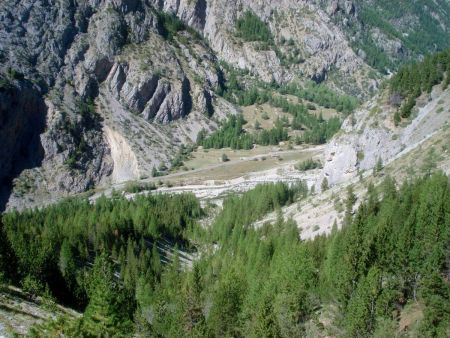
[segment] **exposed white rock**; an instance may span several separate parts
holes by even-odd
[[[113,130],[107,126],[105,126],[104,129],[106,139],[111,150],[111,155],[113,162],[112,183],[118,183],[138,179],[139,177],[138,163],[136,157],[131,148],[125,139],[117,132]]]
[[[342,183],[356,176],[359,171],[372,170],[379,158],[386,164],[418,146],[422,142],[431,137],[447,123],[450,123],[450,113],[447,109],[437,114],[438,107],[450,105],[450,88],[443,92],[439,84],[429,96],[425,95],[418,101],[421,106],[417,108],[416,117],[405,127],[395,127],[393,121],[394,109],[382,102],[387,99],[378,96],[358,110],[353,117],[349,117],[344,123],[341,132],[328,144],[324,154],[324,163],[323,174],[316,183],[316,188],[320,190],[320,183],[325,176],[331,185]]]

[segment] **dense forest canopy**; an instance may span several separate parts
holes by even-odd
[[[431,93],[433,86],[442,83],[443,89],[446,89],[450,83],[450,52],[443,52],[428,56],[422,61],[403,66],[392,78],[390,82],[391,101],[395,104],[401,104],[399,115],[404,118],[409,117],[416,103],[416,99],[423,93]]]
[[[59,319],[33,328],[35,336],[58,329],[70,336],[97,336],[101,334],[127,336],[137,332],[145,336],[188,337],[208,336],[261,337],[288,337],[304,335],[310,329],[318,310],[336,308],[331,335],[354,337],[389,337],[395,334],[400,311],[410,304],[421,304],[424,316],[414,334],[421,337],[443,337],[449,335],[450,315],[449,257],[450,229],[450,189],[447,176],[438,173],[419,179],[407,181],[398,188],[393,179],[387,178],[378,188],[371,185],[353,217],[352,212],[356,197],[350,188],[346,200],[346,216],[342,230],[308,241],[300,241],[296,223],[281,217],[274,223],[255,228],[251,224],[266,213],[305,197],[309,188],[302,182],[290,188],[283,184],[264,185],[241,195],[228,198],[209,229],[200,228],[195,221],[204,213],[194,195],[137,197],[133,202],[117,195],[110,199],[102,198],[93,205],[84,200],[69,200],[44,209],[4,214],[1,225],[0,267],[3,279],[16,284],[28,285],[29,291],[56,297],[59,301],[77,303],[84,314],[80,320]],[[155,246],[146,244],[162,237],[168,237],[185,247],[194,242],[203,253],[191,268],[183,268],[178,257],[163,265]]]
[[[280,142],[288,139],[288,133],[281,120],[277,120],[274,127],[268,130],[262,130],[254,134],[247,133],[243,128],[243,126],[246,122],[241,114],[237,116],[230,116],[228,120],[224,122],[218,130],[206,137],[204,132],[199,133],[197,140],[197,144],[202,146],[206,149],[212,148],[219,149],[227,147],[234,149],[252,149],[254,144],[265,145],[278,145]]]
[[[250,11],[246,11],[236,22],[236,35],[246,41],[259,41],[268,43],[272,41],[273,39],[271,32],[268,26],[256,15]]]
[[[48,288],[58,299],[73,306],[82,307],[86,305],[88,293],[86,286],[86,267],[93,263],[99,252],[108,252],[120,271],[126,288],[134,290],[136,282],[135,270],[139,269],[142,276],[146,276],[150,279],[157,278],[160,272],[160,253],[154,244],[161,239],[175,241],[181,245],[188,245],[186,233],[194,229],[194,220],[203,214],[198,201],[193,195],[173,195],[139,196],[132,201],[118,195],[111,198],[99,198],[94,205],[83,199],[70,199],[41,210],[28,210],[21,213],[15,212],[5,214],[2,218],[2,247],[11,249],[7,253],[3,253],[1,265],[6,264],[4,274],[15,280],[32,282],[37,293]],[[9,263],[14,262],[12,267],[4,257],[9,257]]]

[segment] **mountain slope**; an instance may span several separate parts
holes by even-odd
[[[207,117],[213,115],[214,107],[219,107],[218,118],[224,112],[233,113],[235,109],[218,99],[213,101],[214,92],[219,84],[217,60],[209,48],[196,34],[174,18],[162,15],[153,8],[143,4],[132,6],[128,3],[93,6],[87,2],[73,6],[70,2],[58,1],[48,10],[46,3],[22,2],[17,6],[12,2],[2,2],[1,8],[2,16],[0,33],[2,37],[1,48],[4,91],[18,91],[17,97],[25,97],[21,90],[24,81],[32,81],[37,96],[45,96],[43,112],[46,123],[46,132],[32,142],[44,149],[43,164],[22,175],[21,180],[28,180],[29,191],[18,192],[32,199],[47,199],[92,188],[102,182],[109,185],[111,174],[113,181],[138,178],[142,175],[149,175],[153,166],[169,162],[176,153],[179,145],[195,140],[196,134],[202,128],[208,129],[217,125]],[[118,149],[114,138],[105,137],[107,128],[116,129],[121,142],[133,153],[138,168],[127,175],[118,175],[120,164],[112,150]],[[5,168],[5,177],[15,177],[21,170]],[[18,132],[12,137],[19,137],[26,124],[18,123]],[[2,115],[12,114],[8,107],[2,107]],[[186,123],[168,123],[178,119],[187,119]],[[23,109],[14,113],[18,116],[26,114]]]
[[[450,48],[450,39],[449,30],[450,20],[448,14],[450,10],[450,4],[447,0],[429,1],[403,1],[399,0],[389,1],[380,1],[367,0],[355,2],[355,10],[358,14],[354,20],[348,16],[341,21],[346,22],[345,30],[349,36],[353,36],[352,43],[353,48],[360,50],[366,62],[373,67],[383,72],[395,69],[402,62],[424,56],[426,54],[444,50]]]
[[[17,163],[0,168],[0,175],[6,188],[1,199],[7,201],[12,188],[16,197],[11,206],[30,205],[37,200],[50,200],[96,187],[150,176],[154,168],[170,167],[181,145],[194,142],[200,129],[210,133],[227,114],[237,114],[239,108],[224,99],[221,95],[237,69],[246,74],[242,90],[267,84],[306,83],[310,80],[323,83],[339,93],[345,93],[364,99],[376,91],[382,74],[363,45],[368,37],[387,49],[376,53],[387,57],[393,65],[446,46],[445,38],[425,44],[423,40],[406,37],[408,25],[413,22],[414,31],[426,35],[433,30],[448,32],[448,21],[442,14],[447,8],[445,2],[439,1],[428,6],[433,19],[420,12],[423,1],[408,7],[408,23],[389,18],[395,33],[390,28],[375,36],[379,21],[369,24],[365,14],[370,2],[332,1],[297,2],[293,0],[273,1],[229,1],[184,0],[150,1],[130,0],[108,1],[82,1],[54,0],[45,2],[7,0],[0,3],[0,85],[7,98],[14,94],[20,100],[27,97],[26,90],[33,90],[42,105],[38,113],[45,118],[45,129],[36,128],[32,147],[43,151],[25,167]],[[23,135],[28,133],[27,108],[21,101],[16,109],[2,105],[1,116],[16,116],[16,130],[5,150],[6,154],[15,153]],[[398,46],[415,52],[391,53],[391,46]],[[377,18],[389,7],[384,1],[376,9]],[[352,28],[367,35],[352,38]]]

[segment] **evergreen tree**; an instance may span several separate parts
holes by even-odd
[[[296,222],[282,217],[281,207],[305,196],[306,185],[264,184],[239,196],[228,196],[209,229],[196,228],[195,220],[203,214],[197,199],[190,194],[178,195],[138,196],[131,202],[117,193],[111,198],[101,197],[93,205],[86,200],[72,199],[41,209],[2,214],[3,234],[0,249],[1,269],[11,268],[12,273],[7,273],[9,281],[35,294],[51,295],[50,290],[63,290],[73,294],[81,311],[85,305],[82,294],[87,293],[89,301],[80,320],[62,319],[36,326],[30,334],[37,336],[50,336],[62,333],[66,336],[126,336],[130,335],[182,337],[215,336],[267,336],[288,337],[305,335],[318,307],[339,309],[340,314],[333,325],[345,336],[362,337],[398,332],[398,317],[393,311],[405,311],[405,304],[418,302],[424,314],[417,331],[420,336],[445,337],[448,332],[450,313],[448,284],[446,279],[450,233],[450,189],[447,176],[441,173],[431,173],[420,179],[407,180],[400,187],[388,176],[379,187],[369,185],[367,193],[355,211],[356,196],[351,185],[347,189],[345,224],[341,230],[333,229],[331,234],[306,241],[300,240]],[[191,271],[182,264],[189,256],[177,249],[177,244],[184,251],[190,251],[189,243],[199,243],[207,248],[194,264]],[[278,212],[277,220],[257,227],[252,226],[269,212]],[[174,240],[174,254],[167,253],[160,257],[157,247]],[[133,313],[135,330],[130,326]],[[6,262],[5,257],[18,257]],[[96,255],[94,266],[90,263]]]
[[[60,270],[61,274],[68,284],[69,288],[74,288],[76,284],[75,275],[77,268],[76,261],[71,247],[68,241],[64,240],[61,247],[58,265]]]
[[[257,16],[251,11],[246,11],[241,18],[238,19],[236,23],[236,35],[242,38],[247,41],[260,41],[268,43],[272,40],[272,36],[270,30],[266,24]]]
[[[450,63],[449,52],[444,52],[426,56],[422,61],[403,66],[390,80],[390,89],[391,95],[403,97],[403,103],[394,118],[397,123],[400,121],[400,117],[405,118],[409,117],[416,103],[416,100],[423,92],[430,93],[433,86],[443,83],[443,87],[446,87],[445,73],[448,72]]]
[[[184,331],[188,337],[198,337],[207,335],[206,319],[203,313],[201,294],[203,289],[201,279],[200,270],[198,265],[194,265],[192,273],[187,280],[183,294],[184,294]]]
[[[10,243],[8,239],[1,220],[0,218],[0,271],[1,279],[0,284],[5,281],[16,276],[17,272],[17,263],[15,255]]]
[[[381,174],[383,170],[384,167],[383,164],[381,157],[378,157],[377,161],[373,169],[373,175],[376,176]]]
[[[327,190],[328,190],[329,187],[327,178],[325,176],[321,183],[321,189],[323,192]]]
[[[375,327],[376,315],[376,304],[381,288],[380,272],[375,268],[373,268],[368,272],[367,277],[362,278],[359,283],[354,296],[352,297],[347,309],[346,325],[347,329],[347,335],[351,337],[365,337],[370,335],[373,331]]]
[[[214,294],[213,305],[208,322],[209,327],[216,336],[232,336],[236,334],[235,327],[239,319],[238,316],[240,312],[245,292],[245,286],[241,277],[235,271],[231,271],[226,274],[217,287]]]
[[[345,210],[344,225],[346,225],[350,224],[352,218],[353,212],[353,207],[357,199],[357,198],[354,192],[352,184],[347,187],[347,195],[345,203]]]
[[[131,336],[132,332],[131,327],[129,304],[123,289],[118,284],[114,276],[113,268],[106,254],[103,253],[96,258],[92,271],[89,277],[88,291],[89,303],[83,316],[81,324],[83,335],[96,337],[100,336],[113,337],[118,337]]]

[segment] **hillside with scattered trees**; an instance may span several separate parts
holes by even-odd
[[[288,133],[281,120],[277,120],[273,128],[266,130],[261,130],[254,134],[249,133],[244,130],[243,127],[246,122],[241,114],[237,116],[230,116],[217,131],[206,137],[204,133],[202,132],[198,135],[197,144],[203,146],[203,148],[207,149],[211,148],[218,149],[229,147],[233,149],[252,149],[254,144],[265,145],[277,145],[282,141],[286,141],[288,138]]]
[[[375,1],[369,0],[355,2],[357,17],[350,11],[345,29],[349,36],[353,36],[352,43],[354,50],[360,50],[364,51],[365,60],[369,65],[383,73],[397,69],[400,64],[419,58],[429,53],[436,53],[450,48],[450,37],[448,28],[450,24],[448,13],[450,12],[450,4],[446,0],[425,1],[379,0]],[[388,38],[400,42],[401,49],[393,52],[388,43]],[[338,15],[335,19],[343,20],[342,16]],[[385,37],[380,40],[380,36]]]
[[[450,85],[450,52],[444,52],[428,56],[423,61],[404,66],[396,73],[390,81],[391,102],[397,105],[401,105],[396,119],[409,117],[416,103],[416,99],[423,93],[431,93],[433,86],[442,83],[442,88],[445,89]]]

